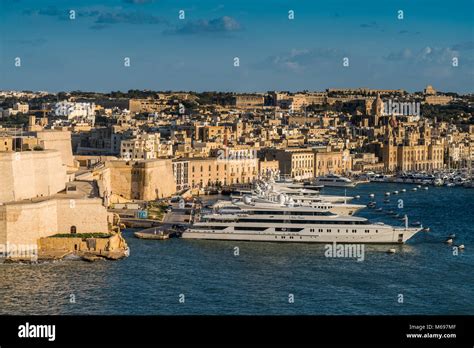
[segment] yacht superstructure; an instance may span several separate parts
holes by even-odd
[[[302,186],[289,185],[286,183],[265,183],[256,184],[254,190],[242,191],[240,196],[232,196],[234,199],[241,200],[246,196],[251,196],[254,202],[260,202],[275,203],[281,206],[298,206],[309,207],[341,215],[352,215],[365,207],[365,205],[346,203],[354,197],[321,195],[318,190],[305,188]]]

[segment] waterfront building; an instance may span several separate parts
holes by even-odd
[[[356,154],[352,156],[352,170],[355,172],[373,172],[380,173],[384,171],[384,163],[379,161],[379,158],[373,153],[359,153],[361,154]]]
[[[264,159],[259,161],[259,176],[262,178],[270,178],[277,174],[279,171],[279,162],[276,160],[267,160],[265,157]]]
[[[266,152],[265,158],[268,160],[277,160],[279,163],[279,170],[282,176],[296,179],[297,180],[309,179],[314,177],[314,152],[308,148],[287,148],[285,149],[271,149]]]
[[[89,193],[76,189],[76,185],[70,182],[75,176],[69,172],[67,157],[58,149],[49,149],[37,148],[36,150],[19,152],[11,151],[0,151],[0,188],[0,245],[12,244],[26,246],[33,251],[37,249],[39,239],[61,233],[108,233],[112,229],[114,222],[113,216],[109,214],[99,198],[89,198]],[[47,148],[54,141],[52,137],[42,138]]]
[[[314,160],[314,177],[323,176],[329,174],[343,174],[347,173],[352,170],[352,159],[350,155],[349,150],[337,151],[333,151],[326,149],[316,149],[314,152],[315,159]]]
[[[110,160],[105,162],[104,167],[97,171],[96,175],[99,183],[100,181],[100,192],[101,196],[108,196],[111,203],[113,203],[130,200],[140,200],[149,201],[172,196],[176,191],[176,185],[175,178],[173,174],[173,165],[170,159],[135,160]]]
[[[382,160],[384,164],[385,171],[389,172],[402,171],[423,171],[438,170],[444,168],[444,149],[443,144],[437,142],[431,139],[430,129],[425,123],[425,127],[409,127],[406,129],[401,126],[394,130],[389,126],[387,127],[384,142],[382,146]]]
[[[252,183],[258,176],[258,158],[232,157],[221,157],[191,158],[176,159],[176,162],[188,162],[188,174],[189,186],[193,188],[204,188],[210,186],[222,185],[247,184]]]
[[[174,160],[173,161],[173,173],[176,184],[176,190],[178,191],[189,188],[190,187],[188,174],[189,176],[189,161],[187,160],[180,159],[176,159]]]

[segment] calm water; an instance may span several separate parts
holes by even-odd
[[[412,221],[420,221],[431,228],[431,232],[418,234],[404,246],[396,246],[397,254],[386,254],[387,246],[366,246],[365,260],[358,263],[355,259],[325,258],[323,245],[173,240],[163,241],[147,241],[133,238],[133,231],[125,231],[124,235],[131,249],[131,257],[122,261],[89,263],[78,261],[63,261],[54,263],[33,265],[0,265],[0,314],[7,314],[441,314],[474,314],[474,190],[459,188],[433,188],[392,196],[390,204],[383,204],[383,192],[405,189],[411,190],[412,185],[370,184],[347,190],[348,195],[361,194],[360,202],[369,202],[368,193],[376,193],[377,204],[396,211],[396,198],[404,199],[404,211]],[[455,233],[459,244],[465,244],[466,248],[459,256],[453,256],[452,248],[442,242],[449,233]],[[403,223],[382,213],[367,209],[359,214],[378,221],[396,224]],[[325,189],[326,193],[343,194],[344,189]],[[234,246],[240,247],[240,256],[234,256]],[[288,303],[288,294],[294,294],[294,304]],[[179,303],[179,294],[185,294],[185,303]],[[403,305],[397,302],[399,293],[403,295]],[[76,303],[70,303],[71,293],[75,296]]]

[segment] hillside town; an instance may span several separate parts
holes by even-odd
[[[1,92],[0,97],[2,117],[0,121],[1,151],[28,151],[41,146],[41,134],[56,134],[61,138],[70,137],[72,149],[67,165],[73,170],[93,169],[94,175],[110,176],[122,182],[114,183],[110,199],[148,199],[165,197],[181,190],[250,183],[260,176],[279,171],[280,175],[297,180],[303,180],[330,174],[353,175],[363,173],[433,172],[438,170],[468,168],[470,161],[474,158],[472,96],[438,92],[430,85],[422,92],[412,94],[402,90],[344,89],[329,89],[324,92],[273,92],[252,94],[130,91],[126,93],[114,92],[108,94],[75,92],[51,94],[44,92]],[[162,180],[145,182],[146,173]]]
[[[439,184],[472,186],[471,165],[474,155],[474,135],[473,96],[438,92],[430,85],[423,92],[410,93],[402,90],[348,89],[328,89],[323,92],[275,92],[244,94],[213,92],[202,93],[137,91],[102,93],[80,92],[59,93],[4,91],[0,93],[0,150],[2,175],[0,239],[4,242],[35,244],[38,238],[63,233],[106,233],[120,228],[114,208],[129,203],[147,203],[179,195],[191,197],[211,191],[247,187],[262,179],[276,176],[298,182],[309,181],[329,175],[339,175],[356,180],[414,175],[429,175],[446,180]],[[51,214],[57,217],[53,224]]]

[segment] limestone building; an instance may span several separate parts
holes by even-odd
[[[301,148],[290,148],[286,149],[270,149],[265,155],[266,160],[274,160],[278,161],[281,175],[286,177],[293,178],[297,180],[308,179],[314,177],[314,154],[311,149]]]
[[[67,165],[61,152],[57,150],[14,152],[10,151],[0,152],[0,169],[2,174],[0,178],[0,245],[21,246],[22,250],[37,250],[38,239],[60,233],[71,233],[100,232],[105,233],[109,232],[113,224],[113,218],[102,204],[102,199],[90,199],[84,194],[74,190],[71,192],[65,191],[67,178]]]
[[[150,98],[144,99],[129,99],[129,109],[130,113],[153,113],[160,112],[164,110],[168,107],[166,101],[158,99]]]
[[[319,150],[315,150],[314,157],[315,155],[314,164],[314,174],[316,177],[325,175],[330,174],[344,174],[352,170],[352,159],[350,155],[349,150],[337,151],[332,151],[327,149],[321,150],[317,149]]]
[[[397,128],[387,127],[383,143],[381,149],[381,157],[384,164],[384,168],[386,172],[406,171],[427,171],[443,169],[444,165],[444,145],[431,139],[431,130],[427,124],[423,126],[409,127],[398,126]]]
[[[118,202],[122,199],[129,200],[153,200],[161,198],[169,197],[176,192],[176,183],[173,174],[173,165],[171,160],[167,159],[153,159],[149,160],[133,161],[117,160],[113,160],[105,162],[105,167],[100,173],[99,181],[101,182],[101,195],[109,196],[112,203]]]
[[[186,182],[180,179],[182,187],[198,188],[202,188],[219,185],[223,186],[243,184],[248,184],[253,182],[258,176],[258,158],[232,158],[206,157],[204,158],[186,158],[178,159],[173,162],[177,169],[179,165],[183,170],[187,167],[187,174],[181,174],[181,178],[185,178]],[[180,172],[176,169],[175,173],[176,177]]]
[[[20,201],[26,199],[50,196],[65,189],[66,183],[66,168],[63,164],[60,152],[53,150],[45,150],[43,151],[7,152],[0,152],[0,167],[1,179],[0,202]]]
[[[237,107],[244,108],[249,108],[260,107],[264,105],[264,96],[262,95],[236,95],[233,99],[233,105]]]

